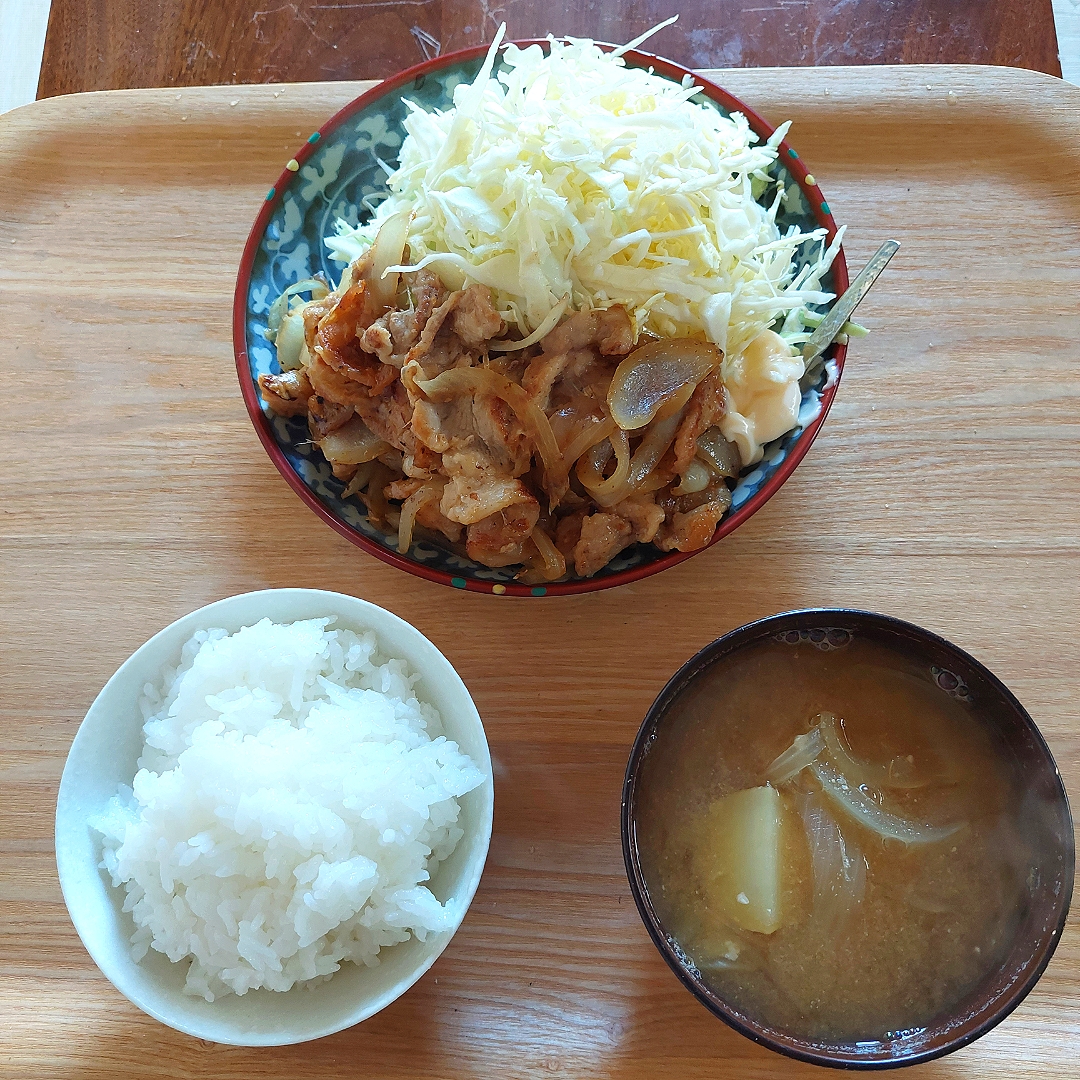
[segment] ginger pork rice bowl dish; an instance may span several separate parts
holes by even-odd
[[[710,83],[653,56],[574,39],[503,45],[501,32],[489,48],[439,58],[378,86],[315,132],[268,195],[240,264],[233,333],[242,390],[258,434],[285,479],[331,526],[386,562],[459,588],[527,595],[585,591],[643,577],[699,551],[741,523],[777,489],[807,450],[830,404],[842,367],[846,337],[807,369],[800,350],[847,279],[839,228],[787,137]]]

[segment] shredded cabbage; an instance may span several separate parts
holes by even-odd
[[[702,334],[734,358],[767,327],[775,326],[790,346],[805,340],[807,305],[831,301],[819,282],[839,247],[841,235],[827,246],[825,229],[780,232],[775,219],[785,197],[782,185],[768,176],[787,123],[762,145],[742,114],[725,117],[713,108],[690,100],[700,91],[688,78],[681,85],[625,63],[618,51],[605,53],[590,40],[549,38],[550,50],[504,46],[504,69],[492,75],[505,28],[500,28],[475,81],[455,88],[453,109],[429,114],[410,101],[399,167],[388,178],[390,193],[367,223],[354,227],[341,220],[326,242],[334,259],[347,264],[369,248],[384,220],[405,210],[412,214],[408,235],[412,266],[390,268],[405,273],[430,265],[451,288],[477,282],[490,286],[501,314],[527,336],[569,295],[572,308],[626,305],[636,329],[666,337]],[[812,243],[811,262],[796,272],[795,252]]]

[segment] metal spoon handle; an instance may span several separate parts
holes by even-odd
[[[804,362],[808,366],[833,342],[853,312],[900,246],[896,240],[887,240],[868,262],[841,297],[837,300],[803,347]]]

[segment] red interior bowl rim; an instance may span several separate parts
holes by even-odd
[[[269,221],[296,171],[284,169],[266,197],[250,231],[239,266],[233,306],[233,346],[239,382],[249,417],[268,456],[293,491],[328,525],[369,554],[401,570],[441,584],[477,592],[524,596],[567,595],[608,589],[654,575],[706,550],[751,517],[785,482],[813,444],[833,402],[846,357],[846,345],[833,345],[836,378],[821,392],[818,416],[804,429],[773,476],[739,508],[722,519],[708,546],[694,551],[669,553],[653,561],[602,577],[558,582],[538,587],[509,582],[502,584],[464,578],[421,564],[382,545],[346,523],[327,507],[298,475],[276,441],[251,376],[246,343],[247,300],[253,263]],[[301,166],[316,150],[321,139],[361,109],[430,72],[486,55],[488,44],[449,53],[415,65],[378,84],[343,107],[311,135],[290,164]],[[767,140],[776,129],[738,99],[708,79],[673,62],[638,50],[628,50],[622,55],[634,66],[650,68],[676,82],[689,74],[708,97],[731,112],[741,112],[760,139]],[[777,146],[781,162],[801,188],[820,226],[825,227],[830,242],[836,234],[835,220],[816,186],[807,184],[808,168],[785,139]],[[846,290],[849,283],[845,255],[841,245],[832,266],[837,296]],[[513,42],[519,47],[548,44],[545,38]],[[599,43],[604,50],[616,47]]]

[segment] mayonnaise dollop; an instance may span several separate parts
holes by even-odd
[[[744,465],[750,465],[762,459],[764,445],[789,431],[797,424],[801,400],[799,381],[804,372],[804,362],[779,335],[770,330],[764,330],[738,355],[725,358],[721,367],[721,378],[728,394],[729,407],[719,426],[724,437],[737,445]]]

